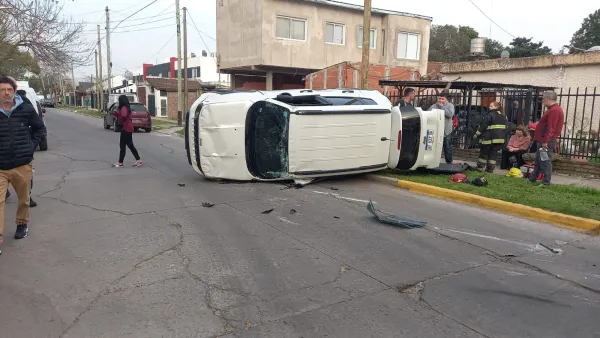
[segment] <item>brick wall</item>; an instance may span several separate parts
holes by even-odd
[[[177,92],[167,92],[167,117],[173,120],[177,120],[178,116],[178,97]],[[199,96],[197,92],[188,92],[188,101],[187,106],[184,101],[184,110],[188,110],[195,101]],[[185,115],[185,111],[181,112]]]
[[[340,64],[334,65],[306,76],[305,88],[316,90],[338,88],[361,88],[360,63],[355,63],[345,62]],[[397,80],[410,80],[412,68],[404,67],[390,67],[386,65],[378,64],[369,64],[369,89],[379,90],[383,93],[386,90],[379,85],[379,80],[386,78]],[[388,88],[389,91],[394,88]],[[385,71],[389,71],[389,74]]]
[[[553,163],[553,171],[559,173],[576,176],[596,178],[600,178],[600,163],[590,163],[578,161],[574,161],[566,158],[557,158]],[[453,158],[472,162],[476,162],[479,154],[479,149],[461,149],[453,148]]]

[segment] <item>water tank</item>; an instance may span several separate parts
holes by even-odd
[[[471,44],[470,51],[471,56],[477,56],[484,55],[485,53],[485,38],[475,38],[471,40]]]
[[[508,50],[505,50],[501,52],[501,58],[506,59],[510,57],[510,54]]]

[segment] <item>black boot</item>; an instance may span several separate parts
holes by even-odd
[[[35,202],[30,196],[30,207],[32,208],[37,206],[37,202]]]

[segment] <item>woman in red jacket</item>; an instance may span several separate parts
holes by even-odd
[[[118,121],[121,126],[120,137],[120,150],[119,161],[113,166],[118,168],[123,167],[123,163],[126,152],[126,147],[129,148],[136,160],[134,167],[138,167],[143,164],[137,151],[133,143],[132,136],[134,132],[131,115],[130,103],[125,95],[121,95],[118,99],[119,105],[117,113],[117,117]]]

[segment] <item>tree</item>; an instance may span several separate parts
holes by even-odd
[[[504,45],[500,42],[496,40],[490,39],[486,39],[485,46],[485,52],[487,56],[492,59],[496,59],[501,57],[501,54],[505,49]]]
[[[84,24],[62,17],[62,6],[58,5],[58,1],[52,0],[1,0],[3,8],[0,12],[0,38],[22,51],[26,50],[43,66],[49,68],[69,68],[73,65],[86,65],[90,63],[92,54],[89,52],[92,44],[85,41],[83,32]]]
[[[594,12],[584,19],[582,25],[573,35],[570,42],[570,46],[575,47],[570,49],[569,53],[579,53],[592,47],[596,46],[600,46],[600,9]],[[581,50],[574,49],[576,48]]]
[[[36,74],[40,74],[40,68],[36,60],[27,52],[20,51],[16,46],[0,38],[0,74],[11,76],[17,79],[24,77],[26,73],[30,72]]]
[[[537,42],[532,42],[532,38],[518,37],[513,39],[508,49],[510,53],[511,58],[531,57],[534,56],[548,55],[552,54],[552,50],[548,47],[543,45],[543,41]]]
[[[466,26],[461,26],[457,27],[452,25],[433,25],[431,30],[430,39],[430,43],[429,60],[437,62],[454,62],[465,61],[469,59],[470,51],[470,41],[474,38],[479,37],[479,33],[473,28]]]

